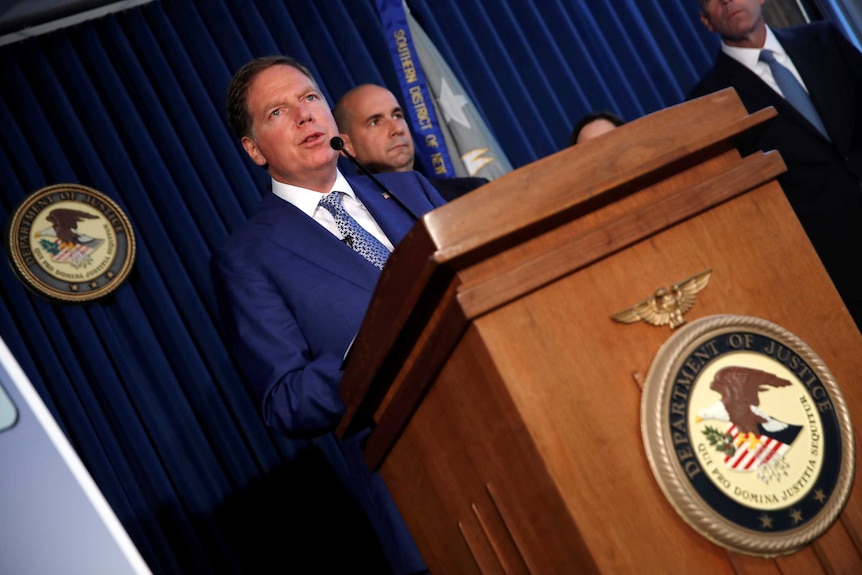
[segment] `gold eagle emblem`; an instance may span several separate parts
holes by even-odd
[[[612,316],[614,320],[623,323],[629,324],[641,321],[657,326],[666,325],[673,329],[685,323],[684,314],[692,308],[696,301],[696,296],[708,283],[713,270],[707,269],[687,279],[667,287],[658,288],[652,296]]]

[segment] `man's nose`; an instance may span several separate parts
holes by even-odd
[[[399,135],[405,133],[405,123],[401,121],[395,120],[389,120],[390,124],[390,135]]]
[[[300,104],[297,109],[298,119],[298,124],[301,125],[307,122],[314,122],[314,116],[310,106],[304,104]]]

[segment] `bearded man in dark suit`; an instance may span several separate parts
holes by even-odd
[[[754,137],[740,146],[743,154],[756,150],[779,150],[789,170],[777,179],[843,300],[858,326],[862,329],[862,276],[859,272],[856,253],[862,246],[862,54],[832,25],[822,22],[774,30],[766,25],[761,10],[764,0],[699,0],[703,25],[722,36],[721,50],[714,65],[688,95],[689,99],[729,87],[734,87],[749,113],[772,106],[779,114]],[[816,114],[807,116],[801,111],[806,106],[792,104],[791,90],[780,86],[788,70],[807,93]],[[774,60],[785,69],[774,72]]]

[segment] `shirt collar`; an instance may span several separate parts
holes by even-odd
[[[785,51],[775,36],[772,30],[767,25],[766,30],[766,39],[762,48],[745,48],[729,46],[723,42],[721,46],[723,52],[744,65],[750,69],[754,69],[758,62],[761,50],[765,49],[769,49],[778,57],[786,55]]]
[[[280,198],[292,204],[312,218],[322,196],[320,192],[285,183],[279,182],[273,179],[272,182],[272,192]],[[342,192],[356,199],[355,193],[342,173],[337,169],[336,179],[329,191],[330,192],[336,190]]]

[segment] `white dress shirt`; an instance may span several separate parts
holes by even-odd
[[[769,65],[759,60],[761,50],[767,49],[772,51],[776,60],[793,74],[808,93],[808,89],[793,63],[769,27],[767,27],[767,34],[763,49],[753,48],[732,47],[722,42],[722,51],[726,54],[752,71],[780,95],[784,96],[774,79]]]

